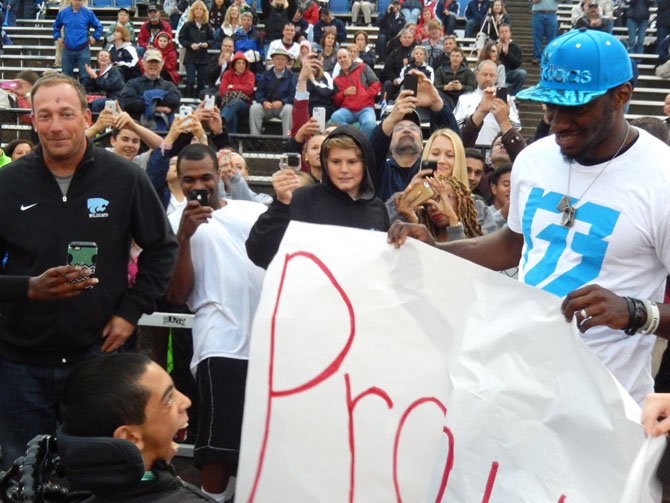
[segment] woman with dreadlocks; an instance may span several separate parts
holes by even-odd
[[[433,190],[434,196],[425,203],[418,211],[418,222],[426,225],[436,242],[442,242],[475,237],[483,235],[477,219],[477,212],[474,206],[474,201],[467,187],[453,176],[444,178],[430,178],[426,180]]]
[[[452,189],[454,193],[464,192],[470,200],[466,203],[460,204],[458,209],[454,209],[458,217],[457,221],[462,224],[462,228],[457,225],[452,229],[448,228],[443,231],[448,235],[448,240],[462,239],[466,237],[490,233],[498,228],[493,218],[490,210],[481,199],[473,199],[469,189],[466,164],[465,151],[460,136],[454,131],[450,129],[441,129],[434,132],[426,143],[422,156],[422,161],[432,161],[436,163],[434,175],[437,180],[444,180],[452,178],[459,183],[459,189]],[[407,189],[403,192],[395,194],[387,204],[392,221],[396,215],[409,222],[418,222],[419,208],[416,204],[415,192],[414,188],[425,181],[424,177],[431,173],[427,170],[420,170],[410,183]],[[435,190],[434,181],[431,187],[435,197],[440,197],[440,190]],[[471,225],[470,217],[474,215],[477,226]],[[470,228],[465,230],[466,225]],[[451,182],[446,182],[451,186]]]

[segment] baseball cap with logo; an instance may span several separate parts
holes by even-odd
[[[604,94],[610,89],[631,80],[633,76],[631,61],[623,44],[611,34],[595,30],[578,29],[568,32],[548,43],[543,53],[540,74],[540,82],[536,85],[519,92],[516,98],[563,106],[578,106],[583,105]]]
[[[160,51],[156,49],[147,49],[143,57],[143,60],[148,62],[149,61],[163,61],[163,57]]]

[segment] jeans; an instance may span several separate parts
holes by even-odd
[[[13,8],[6,11],[4,16],[6,20],[6,25],[9,26],[16,26],[17,24],[17,17],[16,13],[15,8]]]
[[[657,24],[657,53],[660,54],[660,47],[661,43],[664,39],[664,38],[670,34],[670,27],[668,26],[662,26]]]
[[[511,70],[506,70],[506,81],[508,89],[508,95],[515,96],[521,88],[527,76],[527,71],[522,68]]]
[[[480,21],[473,19],[467,19],[464,34],[464,38],[471,38],[475,36],[475,32],[481,28],[481,24]]]
[[[445,30],[444,28],[445,35],[449,35],[453,34],[453,33],[456,28],[457,23],[457,19],[456,15],[450,15],[445,15],[442,19]]]
[[[187,74],[187,86],[194,86],[196,82],[196,71],[197,73],[197,88],[198,92],[204,89],[206,75],[207,65],[205,64],[185,63],[186,70]]]
[[[226,122],[226,128],[229,133],[234,134],[238,132],[238,128],[239,118],[248,114],[250,106],[249,102],[239,99],[234,99],[224,106],[221,111],[221,116]]]
[[[542,55],[543,43],[543,38],[546,38],[546,42],[547,44],[557,36],[558,23],[557,22],[557,15],[554,13],[533,13],[532,16],[533,52],[533,59],[540,59]]]
[[[25,453],[26,443],[39,434],[55,434],[59,422],[58,407],[58,400],[67,377],[73,368],[73,364],[54,366],[34,366],[16,363],[0,358],[0,439],[0,447],[2,451],[2,462],[5,470],[10,468],[14,460]]]
[[[368,137],[377,124],[375,112],[373,107],[367,107],[359,111],[353,112],[345,108],[340,108],[333,113],[331,117],[330,122],[342,125],[358,122],[361,131]]]
[[[62,50],[62,70],[63,74],[74,77],[74,68],[77,67],[79,71],[79,79],[82,80],[87,74],[83,65],[92,63],[89,45],[80,50],[72,50],[64,46]]]
[[[628,39],[628,52],[631,53],[640,54],[644,53],[644,43],[646,31],[649,24],[649,19],[637,20],[629,18],[627,19]]]

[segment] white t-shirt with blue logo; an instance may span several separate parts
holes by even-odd
[[[570,190],[576,212],[575,224],[571,229],[561,225],[561,214],[556,206],[567,191],[570,165],[562,156],[553,136],[537,141],[522,151],[514,163],[508,224],[510,229],[525,236],[519,271],[519,280],[563,297],[573,290],[589,284],[598,284],[620,295],[662,302],[667,274],[670,269],[670,148],[644,131],[639,130],[639,138],[630,148],[611,162],[579,201],[575,199],[581,196],[600,171],[604,164],[585,166],[573,161]],[[653,387],[650,358],[656,336],[628,336],[622,331],[597,326],[582,334],[582,338],[639,403]]]

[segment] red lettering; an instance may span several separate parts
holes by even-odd
[[[272,400],[275,398],[288,396],[300,393],[311,388],[324,381],[338,370],[351,347],[355,334],[355,314],[350,300],[328,267],[315,255],[307,252],[297,252],[286,255],[281,276],[272,316],[271,324],[267,406],[263,438],[252,489],[249,499],[250,502],[254,501],[255,495],[260,479],[270,431]],[[296,258],[304,258],[315,263],[328,279],[340,295],[348,311],[350,328],[348,338],[342,350],[322,372],[304,384],[285,390],[274,390],[274,360],[276,336],[276,319],[286,278],[289,263]]]
[[[446,407],[441,401],[434,397],[423,397],[410,404],[401,417],[395,436],[393,451],[393,480],[396,497],[398,503],[402,501],[398,479],[398,472],[397,468],[398,458],[398,451],[400,438],[405,421],[413,410],[426,403],[433,403],[439,408],[445,417],[447,411]],[[443,472],[443,474],[438,493],[436,498],[436,502],[440,501],[446,488],[450,472],[453,466],[453,454],[454,440],[450,430],[445,426],[442,431],[448,436],[449,442],[449,451]]]
[[[489,474],[483,498],[482,499],[482,503],[488,503],[490,498],[495,480],[497,473],[499,465],[498,461],[493,461]]]
[[[349,448],[350,452],[350,476],[349,499],[350,503],[353,503],[354,499],[355,467],[355,440],[353,420],[353,411],[359,400],[366,396],[373,395],[377,396],[383,399],[390,410],[393,406],[393,402],[386,392],[377,387],[371,387],[359,394],[352,400],[349,374],[346,372],[344,376],[345,380],[347,405],[348,415]]]

